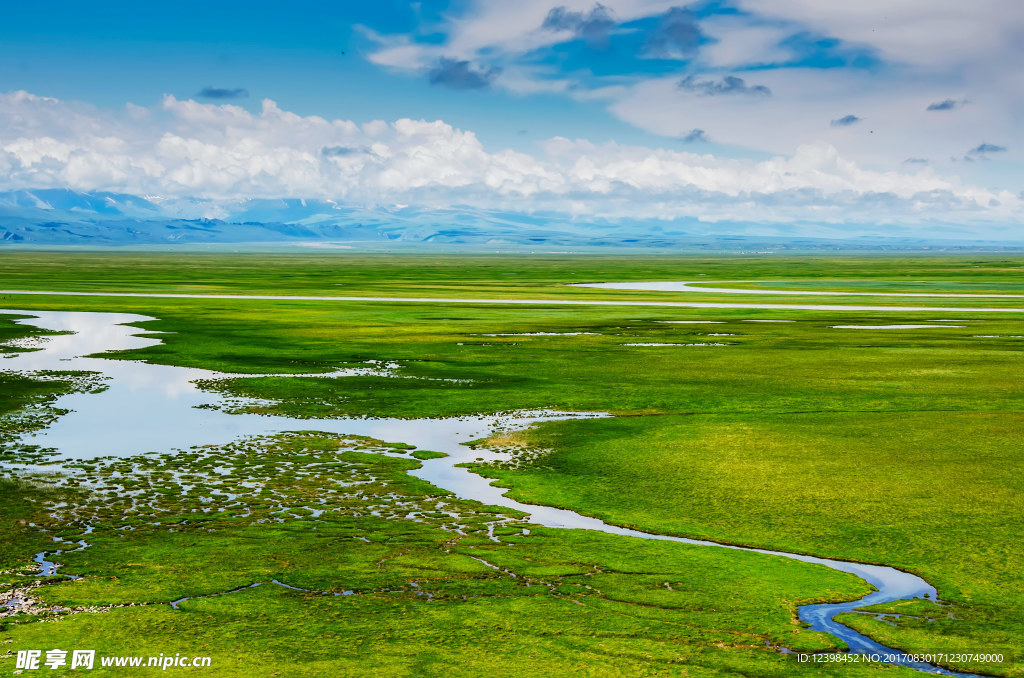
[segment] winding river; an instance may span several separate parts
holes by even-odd
[[[23,442],[56,449],[59,459],[87,459],[102,456],[128,456],[146,452],[169,452],[195,445],[226,444],[243,436],[266,435],[289,430],[318,430],[340,434],[354,434],[446,453],[448,457],[426,460],[412,474],[463,498],[514,509],[529,514],[530,522],[554,528],[587,529],[621,536],[756,552],[816,564],[856,575],[873,585],[876,591],[859,600],[838,604],[807,605],[799,608],[799,617],[815,630],[830,633],[847,643],[852,652],[893,656],[895,663],[942,675],[969,676],[912,660],[900,651],[887,648],[833,620],[837,614],[868,605],[912,598],[937,599],[936,589],[918,576],[892,568],[655,534],[614,526],[569,510],[519,503],[503,495],[504,491],[458,464],[500,458],[497,454],[461,444],[500,429],[523,428],[536,422],[558,419],[603,417],[603,413],[520,412],[512,414],[435,419],[349,418],[311,420],[249,414],[229,414],[217,408],[225,403],[221,395],[199,389],[193,381],[234,376],[206,370],[88,357],[92,354],[151,346],[161,342],[154,334],[125,324],[153,319],[135,314],[0,310],[0,313],[32,316],[18,322],[64,333],[38,340],[37,350],[8,354],[0,362],[5,371],[73,370],[99,373],[106,381],[106,390],[62,396],[54,406],[71,411]],[[338,376],[371,373],[391,376],[388,365],[370,364],[365,367],[317,376]]]

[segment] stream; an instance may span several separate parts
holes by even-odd
[[[148,452],[166,453],[199,445],[224,445],[244,436],[268,435],[291,430],[316,430],[343,435],[359,435],[445,453],[447,457],[423,460],[422,467],[409,473],[464,498],[523,511],[532,523],[554,528],[585,529],[623,536],[755,552],[821,565],[857,575],[877,590],[860,600],[836,604],[805,605],[799,608],[799,617],[814,630],[828,633],[844,641],[852,652],[885,655],[894,663],[941,675],[970,676],[913,660],[900,651],[888,648],[832,620],[835,615],[864,606],[912,598],[938,599],[936,590],[921,577],[892,568],[650,533],[620,527],[564,509],[519,503],[503,495],[505,490],[458,464],[502,459],[501,454],[461,444],[488,435],[497,430],[521,429],[540,421],[605,417],[605,413],[570,413],[541,410],[508,414],[432,419],[362,418],[306,419],[250,414],[230,414],[217,408],[226,402],[222,395],[199,389],[193,381],[238,376],[204,370],[86,356],[98,353],[148,347],[161,343],[156,333],[125,325],[153,319],[136,314],[79,312],[0,310],[0,313],[33,316],[17,322],[66,333],[19,343],[37,349],[3,356],[0,365],[5,371],[28,373],[44,370],[94,371],[104,377],[105,390],[60,396],[53,407],[70,410],[46,428],[24,437],[22,442],[56,450],[55,460],[80,460],[106,456],[131,456]],[[332,377],[358,373],[391,376],[391,366],[376,364],[315,376]],[[59,566],[41,554],[36,558],[44,574],[54,574]]]

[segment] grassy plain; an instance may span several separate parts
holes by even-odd
[[[715,675],[733,670],[785,676],[789,662],[766,644],[792,644],[811,650],[830,646],[826,638],[799,630],[791,618],[796,601],[866,590],[850,576],[748,553],[729,560],[707,549],[545,529],[525,524],[513,513],[458,500],[404,473],[419,463],[372,441],[300,432],[174,455],[99,460],[67,465],[61,487],[91,486],[90,494],[59,508],[48,522],[68,543],[85,538],[90,547],[60,556],[66,570],[85,576],[82,581],[54,584],[35,591],[43,617],[73,609],[58,625],[18,622],[8,630],[19,647],[90,647],[103,654],[212,656],[218,675],[500,675],[539,675],[552,670],[600,675],[652,675],[686,668],[692,675]]]
[[[558,505],[645,530],[899,566],[925,576],[954,607],[905,616],[890,625],[862,615],[849,622],[909,651],[1004,651],[1010,663],[973,668],[1000,675],[1024,675],[1021,652],[1024,629],[1024,472],[1024,338],[1024,315],[790,311],[662,308],[433,305],[397,303],[17,297],[0,300],[7,307],[129,311],[152,315],[165,344],[123,357],[243,373],[323,371],[372,359],[399,362],[399,375],[431,378],[239,379],[220,386],[231,393],[275,400],[263,410],[310,417],[340,415],[438,416],[542,407],[613,412],[615,419],[549,423],[522,437],[532,450],[514,465],[480,468],[525,501]],[[480,663],[445,668],[481,676],[512,660],[529,676],[565,668],[597,674],[775,675],[811,671],[765,647],[765,641],[810,649],[826,642],[791,626],[793,601],[858,587],[832,573],[758,557],[663,545],[634,548],[631,540],[540,530],[501,537],[515,548],[463,542],[513,558],[500,564],[518,575],[551,577],[538,596],[530,585],[464,575],[462,561],[440,547],[451,533],[405,520],[372,522],[346,514],[345,529],[388,535],[386,564],[403,552],[403,539],[421,540],[412,572],[368,568],[348,532],[343,547],[323,534],[343,529],[323,516],[258,527],[193,519],[171,534],[162,526],[95,537],[96,546],[67,556],[67,571],[90,573],[85,582],[47,588],[47,601],[71,605],[154,602],[271,579],[325,591],[358,576],[370,577],[365,596],[315,597],[269,585],[226,596],[188,602],[180,613],[150,605],[69,617],[58,625],[19,624],[11,632],[18,643],[39,644],[59,627],[64,639],[96,643],[114,628],[129,628],[155,648],[172,633],[210,651],[242,658],[257,643],[261,665],[279,670],[296,645],[262,642],[269,629],[290,623],[295,642],[337,637],[310,655],[307,675],[358,672],[360,657],[373,657],[380,672],[430,674],[485,647]],[[930,280],[929,291],[1022,293],[1021,260],[1006,257],[750,258],[435,257],[147,255],[5,253],[0,289],[23,289],[398,296],[638,298],[716,300],[716,295],[609,292],[560,286],[575,280],[802,280],[835,279],[828,289],[903,291],[902,280]],[[813,301],[964,306],[985,301],[822,297]],[[426,562],[440,590],[462,592],[426,601],[407,583],[423,575]],[[594,566],[620,577],[594,591],[574,589],[582,570]],[[841,330],[832,325],[936,324],[927,330]],[[461,630],[432,654],[424,649],[453,625]],[[793,297],[722,297],[724,301],[795,302]],[[813,668],[834,673],[877,672],[881,667]],[[315,545],[330,556],[312,566],[304,557]],[[110,638],[108,647],[135,654],[126,638]],[[406,477],[400,464],[383,469],[394,484]],[[170,514],[177,518],[193,506],[173,498]],[[139,566],[130,578],[121,570],[127,552]],[[28,506],[8,504],[4,516],[27,514]],[[344,656],[335,648],[346,641],[360,650]],[[690,629],[685,638],[665,630],[676,625]],[[642,348],[628,343],[684,344]],[[234,571],[223,559],[246,564]]]
[[[966,293],[1021,293],[1021,259],[1012,255],[851,256],[749,255],[706,256],[559,254],[530,255],[486,254],[455,255],[363,253],[282,253],[278,254],[191,252],[102,253],[4,250],[3,289],[229,294],[409,296],[479,298],[683,299],[694,295],[565,287],[566,283],[671,280],[765,280],[812,289],[828,288],[838,291],[916,291]],[[698,301],[744,301],[735,295],[699,294]],[[901,300],[871,297],[858,302],[901,305]],[[975,302],[944,299],[942,306],[969,305]],[[760,297],[751,300],[795,301],[790,296]],[[985,300],[985,306],[1012,305],[1013,301]],[[822,301],[850,301],[841,297],[821,297]]]

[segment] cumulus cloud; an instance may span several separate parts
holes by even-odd
[[[831,120],[830,125],[832,127],[845,127],[853,125],[861,121],[863,119],[855,115],[850,114],[840,118]]]
[[[966,102],[962,100],[946,99],[945,100],[931,103],[926,107],[926,111],[949,111],[961,106]]]
[[[703,36],[696,16],[692,11],[683,7],[674,7],[661,17],[658,23],[648,37],[645,47],[648,56],[659,58],[679,59],[691,56],[700,43]]]
[[[446,57],[442,57],[434,68],[429,73],[430,84],[443,86],[455,89],[483,89],[489,87],[494,78],[500,73],[500,69],[495,67],[483,70],[473,68],[468,60],[457,60]]]
[[[1000,153],[1008,151],[1007,147],[988,143],[983,143],[967,152],[971,155],[978,155],[992,153]]]
[[[545,18],[541,26],[544,29],[557,32],[569,32],[593,45],[603,46],[607,44],[611,30],[617,25],[613,12],[607,7],[597,2],[589,12],[572,11],[563,6],[552,8]]]
[[[105,110],[22,93],[0,95],[0,189],[63,187],[84,191],[105,190],[141,195],[228,201],[257,197],[319,198],[366,206],[404,204],[441,209],[455,205],[523,212],[548,212],[586,217],[727,220],[766,223],[813,219],[818,222],[918,223],[938,218],[965,222],[1019,222],[1024,211],[1020,195],[974,187],[924,168],[917,172],[880,172],[861,168],[827,144],[804,144],[789,155],[754,161],[673,150],[553,138],[534,154],[486,149],[474,134],[438,121],[404,119],[364,123],[293,114],[267,99],[255,114],[232,104],[208,104],[166,96],[159,111]]]
[[[724,76],[720,81],[708,80],[699,81],[692,75],[681,79],[676,87],[680,89],[694,92],[703,96],[736,95],[771,96],[771,91],[768,87],[761,85],[747,85],[744,79],[736,76]]]
[[[248,90],[243,88],[219,88],[208,86],[200,90],[196,96],[200,98],[214,99],[223,100],[245,98],[249,96]]]

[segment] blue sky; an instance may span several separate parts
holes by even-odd
[[[650,140],[647,133],[620,123],[600,106],[582,104],[560,96],[521,97],[496,88],[484,93],[431,84],[428,76],[379,66],[368,60],[379,46],[365,34],[373,30],[389,36],[412,34],[429,43],[431,36],[421,36],[423,21],[437,22],[450,4],[391,2],[357,3],[183,2],[173,6],[131,2],[103,3],[102,9],[64,0],[48,6],[26,5],[8,11],[0,42],[0,59],[8,66],[0,71],[0,90],[25,90],[36,94],[115,107],[131,102],[141,105],[157,105],[165,94],[213,103],[230,103],[259,111],[261,99],[269,97],[288,110],[307,115],[344,118],[360,122],[404,118],[442,119],[500,145],[518,145],[563,134],[571,127],[591,138]],[[206,87],[228,90],[244,89],[247,96],[224,101],[196,96]]]
[[[891,223],[912,232],[947,223],[986,237],[1022,237],[1024,170],[1024,14],[1015,0],[863,0],[852,4],[799,0],[724,0],[690,3],[656,0],[519,0],[514,3],[459,0],[452,2],[304,2],[54,3],[5,7],[0,51],[0,188],[56,186],[225,201],[254,197],[309,197],[364,204],[469,205],[486,209],[551,210],[571,215],[766,222]]]

